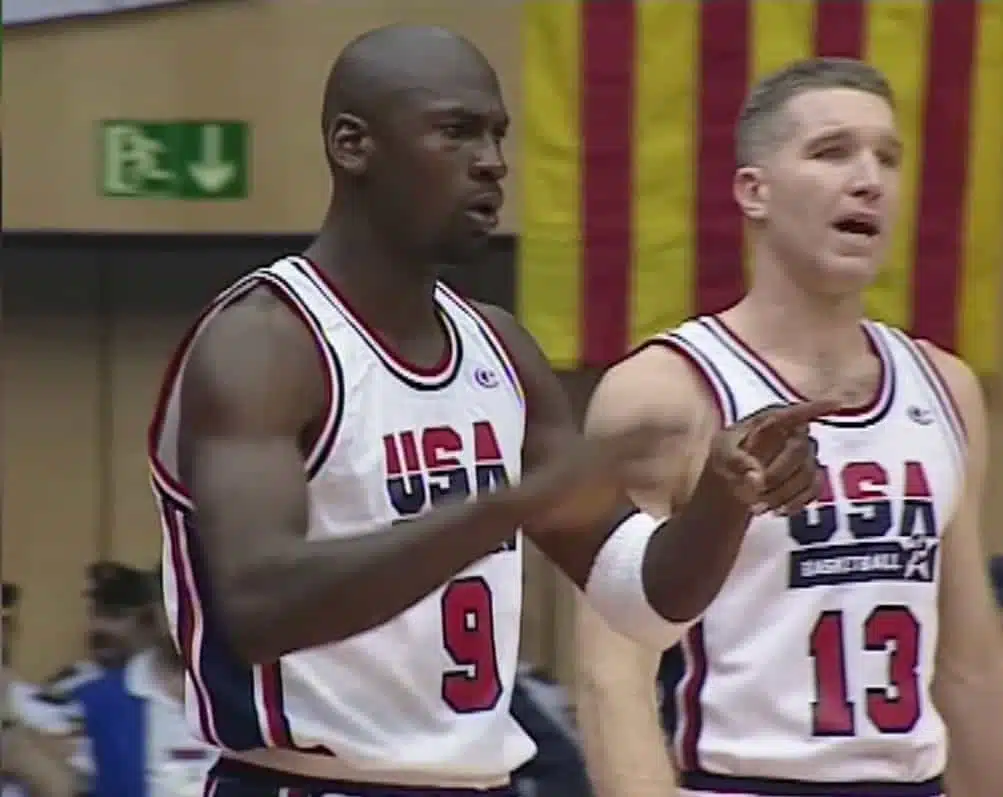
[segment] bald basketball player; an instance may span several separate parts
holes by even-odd
[[[606,375],[593,398],[586,425],[593,433],[614,434],[642,422],[672,424],[687,431],[665,448],[656,468],[628,487],[631,497],[646,513],[686,516],[716,430],[774,403],[835,394],[847,408],[811,424],[820,449],[824,485],[819,500],[801,511],[765,514],[753,520],[726,584],[682,642],[683,676],[663,694],[671,751],[663,739],[654,692],[660,651],[627,641],[586,608],[579,624],[584,685],[579,699],[589,763],[600,797],[667,797],[677,769],[682,795],[940,796],[950,738],[950,785],[954,797],[997,797],[1003,793],[1003,647],[987,589],[978,518],[986,471],[987,421],[979,383],[965,363],[936,346],[864,317],[862,292],[874,279],[892,231],[899,196],[901,152],[890,87],[880,72],[858,61],[823,59],[795,63],[766,78],[750,93],[738,124],[734,196],[747,223],[753,251],[752,283],[745,298],[719,315],[699,318],[656,338]]]
[[[628,470],[642,466],[666,431],[642,422],[586,441],[576,431],[566,397],[535,341],[506,312],[461,298],[437,278],[442,265],[469,262],[497,224],[506,166],[501,147],[509,124],[496,74],[472,44],[440,28],[394,26],[369,33],[349,45],[332,68],[325,95],[321,130],[335,189],[322,229],[307,251],[257,270],[223,292],[196,322],[169,369],[151,431],[151,463],[165,532],[164,585],[173,631],[187,665],[187,715],[200,735],[223,751],[205,793],[219,797],[300,792],[312,795],[510,794],[509,774],[534,754],[533,745],[508,713],[518,651],[522,580],[522,528],[619,630],[656,647],[668,647],[711,600],[730,567],[754,507],[796,511],[816,496],[818,472],[807,422],[834,407],[832,402],[790,402],[718,433],[689,509],[667,522],[631,507],[618,513],[619,485]]]

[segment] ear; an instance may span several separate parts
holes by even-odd
[[[343,171],[353,175],[361,175],[366,171],[373,149],[373,143],[367,123],[361,118],[351,114],[343,113],[335,117],[325,134],[325,146],[330,163]]]
[[[755,221],[764,219],[767,214],[769,195],[769,188],[763,178],[763,173],[761,167],[740,167],[736,172],[733,181],[733,195],[743,214],[747,219]]]

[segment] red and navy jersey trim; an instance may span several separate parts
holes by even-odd
[[[321,323],[286,281],[271,271],[263,269],[253,272],[237,282],[207,307],[192,325],[174,352],[166,369],[148,431],[147,442],[148,457],[154,483],[177,503],[191,508],[192,500],[188,489],[162,461],[159,451],[162,432],[169,404],[176,391],[183,367],[194,340],[220,312],[244,298],[257,288],[266,287],[300,319],[309,331],[316,347],[319,361],[324,371],[326,391],[325,409],[320,430],[305,458],[306,475],[312,480],[330,456],[344,415],[344,374],[339,358],[328,340]]]
[[[206,741],[222,749],[236,751],[273,747],[293,749],[311,753],[334,755],[331,751],[321,747],[302,748],[295,743],[285,708],[280,663],[247,667],[233,654],[221,625],[209,581],[205,559],[191,509],[176,502],[162,492],[157,497],[166,540],[165,550],[172,566],[164,570],[166,577],[172,578],[176,596],[175,641],[181,653],[195,701],[201,734]]]
[[[682,357],[702,380],[707,391],[714,402],[719,422],[723,427],[738,421],[738,406],[735,394],[712,359],[705,354],[701,349],[685,336],[673,333],[668,333],[655,336],[636,347],[635,352],[652,345],[662,346]]]
[[[879,360],[881,371],[878,389],[869,401],[860,406],[843,409],[817,420],[819,424],[841,428],[862,428],[877,424],[887,416],[894,402],[896,391],[896,374],[893,360],[887,346],[876,326],[864,321],[861,328],[872,351]],[[784,402],[799,402],[807,399],[796,390],[768,363],[733,330],[717,316],[704,316],[696,321],[726,350],[740,362],[771,392]]]
[[[392,348],[377,330],[373,329],[353,307],[331,278],[321,269],[304,256],[288,259],[316,289],[319,295],[325,299],[336,313],[350,326],[388,371],[407,386],[420,391],[440,390],[451,385],[459,373],[463,357],[462,339],[454,321],[443,307],[437,303],[437,316],[446,340],[446,347],[439,362],[430,367],[423,367],[407,361]]]
[[[526,396],[516,361],[504,339],[490,319],[473,303],[466,300],[446,285],[440,282],[438,288],[453,304],[457,309],[472,322],[501,367],[506,378],[523,407],[526,403]]]

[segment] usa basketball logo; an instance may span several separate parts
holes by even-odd
[[[789,533],[799,547],[791,554],[789,568],[789,587],[798,588],[875,581],[909,581],[932,582],[935,574],[935,562],[939,543],[934,504],[923,464],[915,460],[902,463],[895,473],[879,462],[849,462],[837,472],[822,468],[822,488],[819,500],[789,519]],[[902,491],[892,490],[893,478],[901,480]],[[898,502],[889,497],[899,491],[904,497]]]

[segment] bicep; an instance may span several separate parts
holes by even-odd
[[[198,516],[199,531],[215,574],[225,579],[237,572],[246,556],[261,556],[272,546],[281,545],[291,529],[305,529],[308,515],[307,485],[301,439],[322,401],[324,388],[309,334],[282,308],[266,304],[233,307],[220,316],[195,343],[182,380],[179,456],[181,475],[191,491]]]
[[[659,347],[652,346],[644,349],[611,371],[601,380],[589,402],[584,424],[586,435],[612,435],[642,423],[661,430],[662,434],[653,455],[638,461],[624,474],[624,484],[628,497],[641,510],[658,517],[668,517],[686,501],[700,469],[713,428],[705,422],[705,413],[698,385],[694,385],[687,366],[670,353]]]

